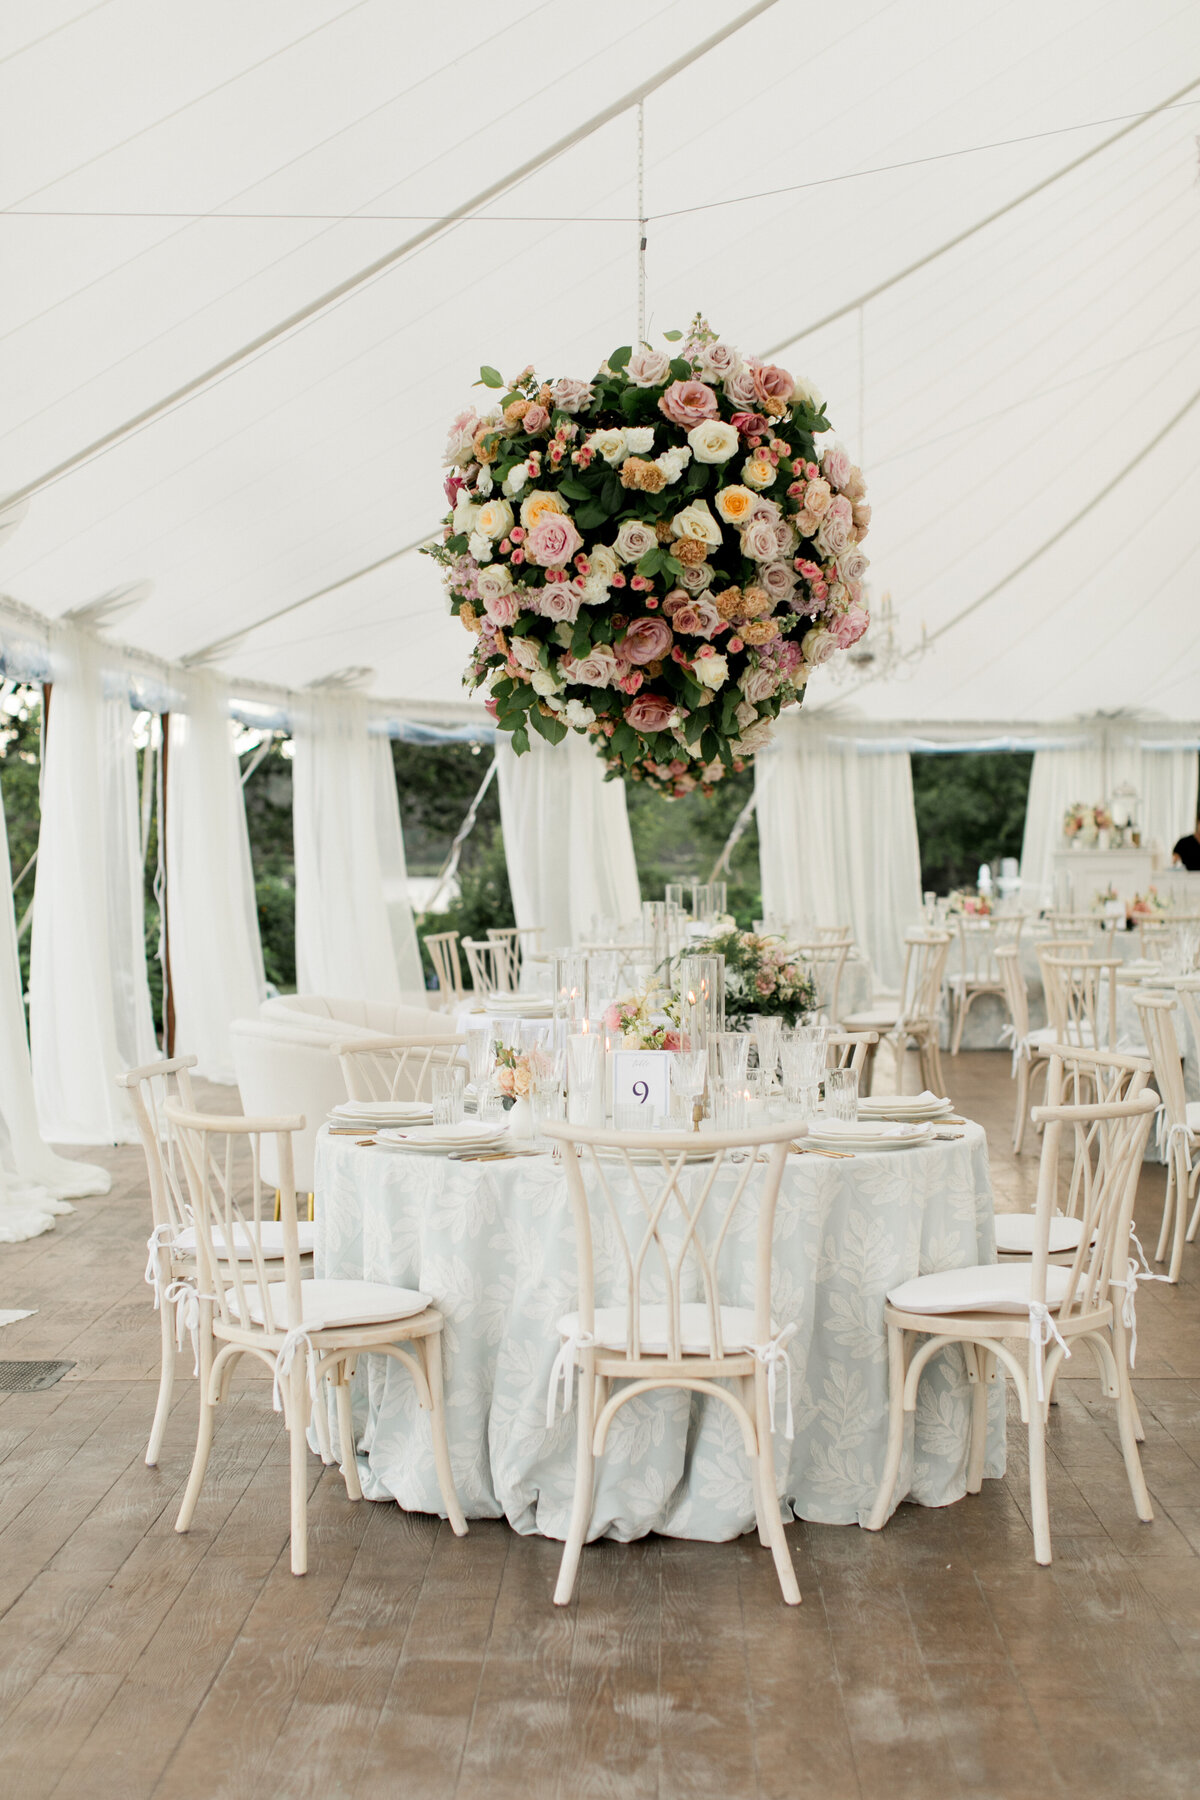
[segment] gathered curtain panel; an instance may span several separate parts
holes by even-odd
[[[1087,805],[1110,801],[1117,785],[1132,785],[1139,797],[1137,811],[1144,846],[1158,849],[1169,864],[1172,845],[1195,826],[1200,760],[1194,747],[1181,747],[1166,738],[1161,747],[1137,725],[1119,733],[1108,727],[1077,741],[1039,750],[1033,758],[1021,859],[1022,899],[1036,906],[1054,903],[1054,855],[1066,846],[1061,827],[1066,809],[1077,802]]]
[[[51,631],[52,702],[45,732],[39,843],[32,930],[30,982],[30,1038],[33,1084],[41,1133],[53,1143],[136,1142],[133,1116],[115,1075],[158,1056],[146,970],[143,873],[139,827],[137,760],[128,692],[120,682],[106,695],[102,662],[115,654],[84,628],[58,624]]]
[[[171,978],[175,1010],[175,1051],[197,1055],[197,1075],[230,1085],[235,1079],[228,1027],[234,1019],[257,1017],[265,982],[249,842],[238,761],[234,746],[227,684],[209,670],[188,671],[180,680],[181,700],[172,710],[168,727],[166,865]]]
[[[804,924],[850,926],[860,951],[869,958],[876,984],[894,990],[903,978],[904,933],[919,922],[921,903],[920,861],[909,752],[867,748],[793,712],[780,717],[775,739],[756,759],[756,795],[764,917],[793,929]]]
[[[296,697],[293,707],[293,820],[296,891],[296,946],[298,991],[355,999],[393,1001],[423,990],[404,861],[395,779],[388,744],[368,736],[368,702],[363,696],[342,691],[310,690]]]
[[[573,731],[556,747],[534,734],[528,754],[518,757],[503,733],[496,738],[496,760],[505,854],[516,922],[522,928],[543,927],[546,950],[570,947],[588,939],[597,930],[639,919],[640,891],[623,782],[604,780],[604,766],[589,743]]]

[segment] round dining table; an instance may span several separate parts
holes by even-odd
[[[361,1144],[323,1129],[317,1140],[315,1273],[422,1289],[444,1315],[444,1380],[450,1456],[459,1498],[468,1518],[505,1518],[518,1533],[565,1537],[574,1480],[574,1414],[546,1410],[551,1373],[560,1342],[556,1321],[576,1306],[575,1232],[562,1165],[548,1153],[477,1162]],[[789,1156],[779,1195],[774,1243],[773,1300],[776,1326],[796,1325],[777,1384],[774,1452],[784,1516],[836,1525],[865,1521],[883,1468],[887,1428],[888,1370],[883,1311],[886,1291],[916,1275],[995,1260],[993,1204],[984,1131],[970,1123],[946,1128],[957,1136],[910,1148],[835,1158],[808,1152]],[[750,1474],[733,1413],[717,1400],[678,1390],[643,1394],[617,1412],[598,1471],[591,1534],[628,1541],[651,1532],[712,1541],[732,1539],[755,1526]],[[432,1514],[441,1512],[429,1426],[406,1370],[391,1359],[367,1355],[359,1363],[352,1391],[358,1468],[364,1496]],[[963,1353],[953,1347],[938,1354],[923,1378],[901,1473],[900,1496],[934,1507],[954,1502],[965,1494],[971,1406]],[[726,1243],[721,1297],[733,1305],[753,1302],[753,1231]],[[999,1382],[990,1398],[987,1475],[1004,1470],[1004,1395]],[[597,1305],[622,1301],[624,1272],[597,1261]]]

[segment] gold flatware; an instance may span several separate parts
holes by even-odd
[[[853,1159],[856,1153],[850,1152],[840,1152],[802,1143],[792,1142],[789,1147],[792,1152],[798,1154],[811,1154],[838,1159]]]

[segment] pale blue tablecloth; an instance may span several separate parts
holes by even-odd
[[[574,1415],[546,1426],[547,1383],[559,1341],[554,1322],[576,1303],[574,1233],[562,1170],[548,1157],[475,1164],[367,1148],[321,1133],[316,1148],[316,1273],[423,1288],[443,1312],[448,1435],[455,1482],[468,1517],[505,1517],[520,1533],[565,1536],[573,1483]],[[984,1132],[969,1125],[962,1140],[842,1161],[792,1156],[781,1191],[776,1230],[775,1303],[777,1323],[798,1322],[790,1347],[796,1438],[784,1437],[782,1379],[775,1446],[779,1491],[796,1516],[827,1523],[860,1523],[873,1501],[885,1450],[888,1376],[882,1313],[886,1290],[919,1273],[994,1260],[993,1210]],[[738,1429],[729,1408],[701,1396],[661,1392],[632,1401],[616,1415],[597,1483],[592,1533],[627,1541],[650,1532],[722,1542],[753,1528],[753,1502]],[[368,1499],[396,1499],[413,1511],[440,1512],[429,1430],[405,1370],[376,1355],[359,1364],[354,1399],[360,1479]],[[920,1503],[942,1506],[964,1495],[970,1408],[961,1352],[945,1352],[922,1378],[914,1444],[906,1456],[902,1481]],[[728,1245],[735,1304],[752,1301],[753,1236],[744,1232]],[[998,1386],[993,1398],[987,1473],[1004,1472],[1003,1397]],[[620,1300],[614,1266],[599,1258],[597,1303]]]

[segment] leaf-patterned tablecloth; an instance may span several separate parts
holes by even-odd
[[[549,1156],[481,1164],[366,1148],[321,1132],[316,1151],[316,1273],[421,1287],[445,1315],[444,1356],[449,1443],[457,1490],[468,1517],[506,1517],[519,1532],[565,1537],[573,1483],[574,1415],[545,1424],[547,1384],[559,1341],[554,1322],[576,1304],[574,1234],[563,1173]],[[773,1299],[777,1323],[798,1322],[790,1345],[795,1437],[786,1439],[780,1393],[775,1449],[779,1493],[794,1516],[826,1523],[860,1523],[872,1505],[885,1449],[888,1376],[882,1313],[886,1290],[919,1273],[994,1260],[993,1209],[984,1132],[972,1124],[961,1140],[840,1161],[813,1156],[790,1157],[778,1204]],[[748,1472],[734,1415],[717,1400],[665,1391],[640,1397],[617,1411],[597,1478],[591,1535],[629,1540],[650,1532],[722,1542],[752,1529],[755,1520]],[[353,1396],[363,1494],[434,1514],[441,1512],[428,1425],[406,1371],[390,1359],[369,1355],[360,1362]],[[970,1406],[962,1352],[944,1351],[925,1372],[900,1488],[923,1505],[946,1505],[964,1495]],[[752,1302],[753,1229],[732,1241],[733,1304]],[[992,1397],[987,1474],[1004,1469],[1003,1395],[999,1383]],[[596,1301],[620,1301],[619,1270],[599,1245]]]

